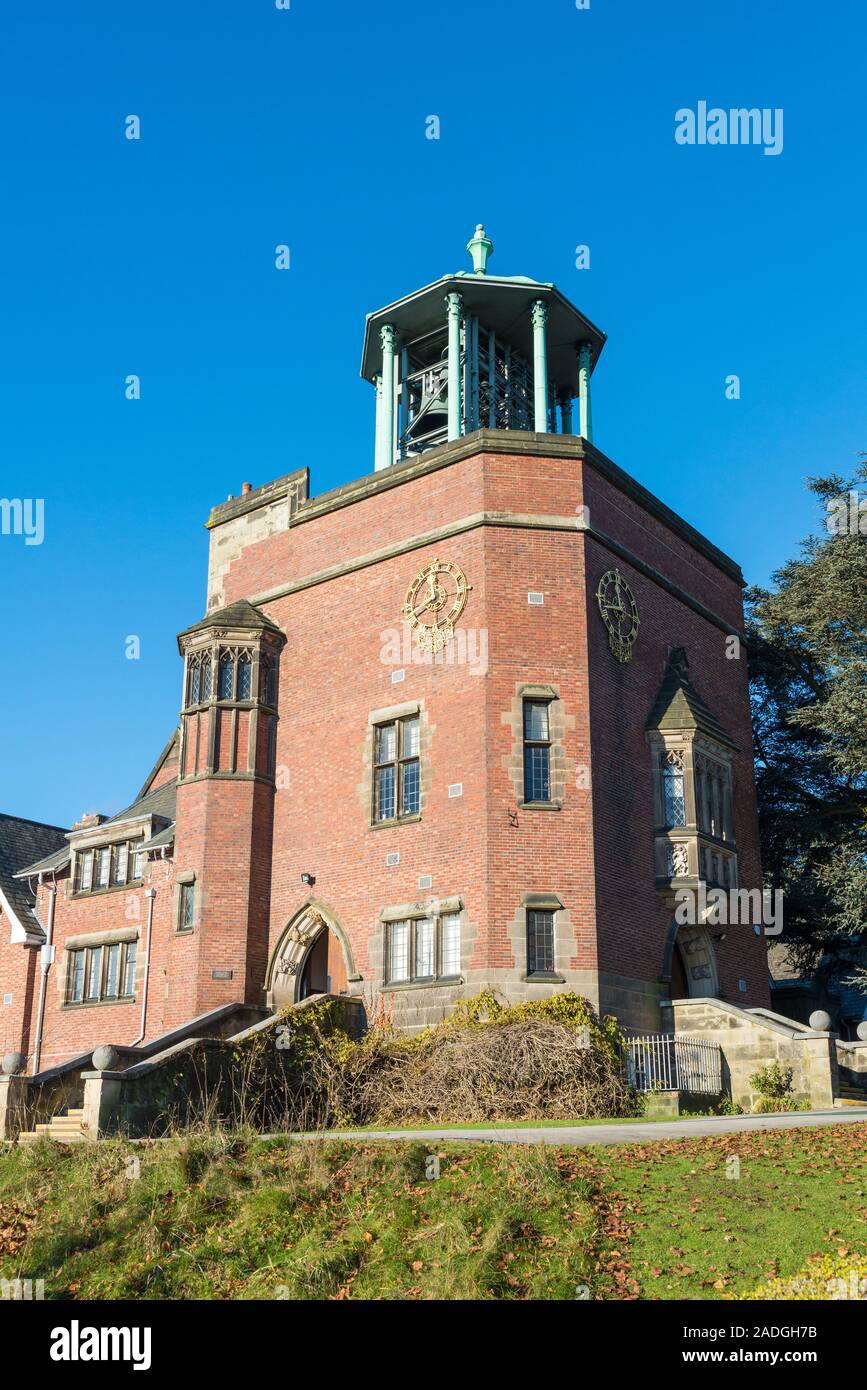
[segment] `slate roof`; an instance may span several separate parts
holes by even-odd
[[[646,725],[647,729],[670,730],[695,729],[715,740],[732,748],[737,746],[690,682],[688,674],[689,665],[685,650],[678,647],[671,652],[662,683]]]
[[[129,820],[148,815],[154,816],[158,823],[155,829],[159,831],[174,822],[176,803],[176,779],[138,799],[129,806],[101,823],[98,828],[104,830]],[[71,858],[69,845],[65,844],[63,848],[44,859],[18,867],[17,878],[35,875],[42,871],[64,867]],[[64,836],[73,833],[60,831],[60,835]]]
[[[171,822],[175,820],[177,780],[173,780],[139,798],[129,806],[104,822],[101,828],[149,814],[162,817]]]
[[[11,911],[23,929],[34,934],[42,933],[35,912],[35,899],[26,881],[17,880],[14,876],[37,858],[41,859],[69,856],[65,829],[0,813],[0,889]]]
[[[213,627],[239,627],[259,630],[268,629],[278,632],[282,632],[278,624],[246,600],[239,600],[207,614],[203,619],[184,630],[182,636]]]

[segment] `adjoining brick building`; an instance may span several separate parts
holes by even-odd
[[[207,614],[178,637],[184,664],[181,722],[132,805],[116,817],[85,819],[33,861],[11,867],[9,881],[32,891],[26,928],[0,915],[0,1049],[42,1069],[101,1044],[151,1040],[206,1012],[237,1001],[278,1007],[323,989],[357,995],[411,1029],[441,1018],[459,998],[490,984],[513,1000],[570,988],[633,1028],[665,1027],[671,998],[716,995],[747,1007],[768,1005],[767,945],[752,927],[677,926],[673,893],[683,887],[761,888],[739,567],[593,445],[589,385],[606,339],[549,283],[487,275],[491,245],[481,228],[470,244],[474,271],[447,277],[367,318],[362,373],[376,388],[376,471],[316,498],[309,495],[307,468],[233,498],[211,511]]]

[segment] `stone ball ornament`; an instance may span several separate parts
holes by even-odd
[[[111,1071],[116,1069],[120,1061],[120,1053],[113,1045],[101,1045],[92,1053],[92,1063],[95,1070],[102,1071]]]
[[[14,1052],[10,1051],[3,1056],[2,1063],[2,1073],[9,1076],[23,1073],[26,1066],[26,1056],[19,1052]]]
[[[865,1018],[857,1025],[856,1032],[857,1038],[862,1041],[867,1041],[867,1018]]]
[[[824,1011],[818,1010],[811,1014],[809,1020],[809,1025],[812,1030],[818,1032],[825,1032],[830,1030],[832,1022],[830,1015]]]

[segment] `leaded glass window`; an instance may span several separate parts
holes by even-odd
[[[554,972],[554,912],[549,910],[542,911],[533,909],[527,911],[527,974],[550,974]]]
[[[387,977],[390,982],[406,982],[409,978],[409,945],[410,925],[407,921],[391,923],[388,930],[388,968]]]
[[[100,888],[109,886],[110,862],[111,853],[110,848],[104,848],[96,851],[96,886]]]
[[[117,886],[124,884],[127,880],[129,846],[126,841],[113,846],[112,852],[112,885]]]
[[[441,973],[444,977],[457,976],[460,972],[460,917],[458,913],[445,915],[442,920]]]
[[[220,658],[219,667],[219,675],[218,696],[219,700],[231,700],[234,695],[234,680],[235,664],[231,653],[223,653]]]
[[[418,979],[431,978],[435,975],[435,924],[433,919],[420,919],[415,922],[415,964],[414,977]]]
[[[127,944],[124,955],[124,981],[123,994],[128,997],[133,997],[135,993],[135,984],[137,953],[137,943],[134,941]]]
[[[386,928],[386,983],[400,983],[421,982],[458,976],[460,972],[460,914],[454,913],[438,918],[421,917],[389,924]]]
[[[523,710],[524,758],[524,800],[528,802],[550,802],[550,746],[549,701],[525,700]]]
[[[100,995],[102,954],[101,946],[88,950],[86,996],[87,1000],[97,1000]]]
[[[70,998],[72,1002],[81,1002],[83,998],[85,963],[86,952],[82,950],[72,953],[70,973]]]
[[[137,954],[137,942],[117,943],[73,950],[69,960],[66,1002],[70,1004],[96,1004],[121,998],[133,998],[135,993],[135,970]]]
[[[684,772],[684,761],[683,754],[674,750],[667,753],[663,776],[665,823],[667,828],[684,826],[686,822]]]
[[[120,946],[115,944],[106,948],[105,985],[104,993],[106,998],[117,998],[119,983]]]
[[[178,917],[178,931],[191,931],[194,923],[194,884],[181,884],[179,890]]]
[[[239,657],[238,664],[238,678],[237,699],[245,701],[251,699],[252,689],[252,660],[249,652],[242,652]]]

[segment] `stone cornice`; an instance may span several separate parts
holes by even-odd
[[[305,500],[299,495],[297,508],[288,524],[294,527],[477,455],[484,454],[576,459],[584,462],[741,585],[744,581],[739,565],[593,445],[580,436],[505,430],[480,429],[466,436],[335,488],[313,499]],[[292,492],[307,492],[306,469],[302,469],[213,509],[207,524],[209,528],[274,502]]]
[[[308,501],[301,500],[289,523],[290,527],[302,524],[473,456],[484,454],[576,459],[585,462],[620,491],[628,496],[732,578],[743,585],[743,574],[738,564],[588,441],[579,436],[519,431],[480,429],[462,438],[340,486]],[[306,470],[300,471],[214,509],[208,523],[209,527],[267,504],[286,494]]]

